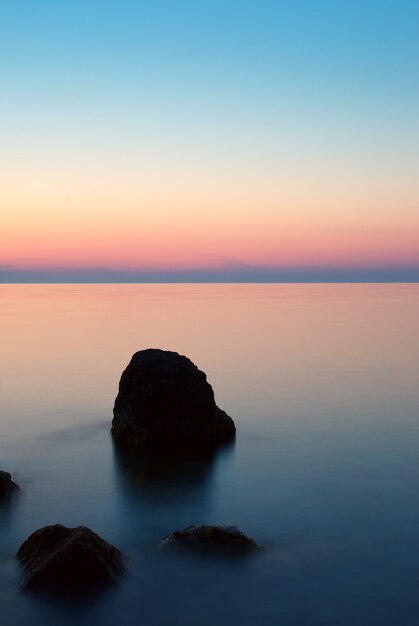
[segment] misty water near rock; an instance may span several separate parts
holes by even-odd
[[[0,502],[0,617],[7,626],[74,624],[172,626],[339,625],[416,626],[419,607],[417,584],[419,576],[419,394],[416,382],[419,365],[419,286],[396,285],[0,285],[2,354],[0,365],[0,469],[10,473],[23,492]],[[109,434],[120,375],[134,352],[151,346],[183,353],[207,373],[219,405],[233,418],[237,428],[237,439],[204,457],[173,460],[170,456],[122,451]],[[21,590],[22,572],[15,555],[22,542],[38,528],[58,523],[68,527],[87,526],[126,556],[128,574],[107,591],[77,602]],[[157,549],[160,540],[175,530],[201,524],[237,527],[265,548],[264,554],[238,563]]]

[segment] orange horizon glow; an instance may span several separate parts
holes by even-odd
[[[177,233],[150,229],[137,232],[99,232],[90,230],[67,232],[53,231],[41,233],[35,237],[30,233],[6,237],[2,247],[0,264],[24,269],[67,268],[81,267],[85,268],[106,267],[129,270],[142,269],[193,269],[218,268],[241,265],[276,267],[323,266],[406,266],[419,264],[419,235],[415,231],[382,233],[379,238],[373,239],[369,232],[351,234],[348,228],[308,228],[306,232],[298,232],[290,227],[286,229],[272,224],[267,226],[267,233],[257,232],[256,224],[253,233],[239,228],[212,233],[210,228]]]
[[[32,279],[72,272],[150,273],[198,273],[250,277],[275,268],[350,270],[384,268],[392,280],[403,276],[419,281],[418,103],[416,8],[387,3],[366,8],[365,3],[329,3],[323,12],[306,0],[304,10],[293,2],[237,3],[233,12],[227,3],[172,8],[162,11],[158,3],[145,3],[144,11],[131,2],[123,11],[117,2],[102,10],[76,1],[74,9],[28,2],[24,12],[18,3],[7,3],[0,47],[4,47],[4,96],[0,104],[6,124],[0,142],[0,281]]]
[[[0,192],[2,204],[7,209],[0,214],[1,247],[0,266],[24,269],[108,268],[122,270],[182,270],[219,269],[241,265],[260,267],[303,267],[410,266],[419,264],[419,214],[411,206],[412,190],[396,195],[395,190],[385,198],[376,198],[375,188],[350,193],[344,186],[312,185],[305,190],[284,182],[276,189],[272,181],[257,193],[250,193],[249,185],[236,180],[227,186],[202,189],[181,178],[169,190],[138,184],[130,178],[117,189],[113,188],[114,180],[103,181],[101,187],[89,187],[78,178],[68,181],[55,179],[49,188],[41,176],[36,181],[26,178],[28,185],[23,188],[13,179]]]

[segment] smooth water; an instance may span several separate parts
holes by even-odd
[[[418,626],[419,620],[419,285],[1,285],[0,290],[0,469],[9,470],[26,493],[15,502],[0,507],[0,623],[8,626],[45,625],[245,626],[314,625]],[[108,434],[120,375],[134,351],[148,347],[176,350],[190,357],[209,376],[218,404],[236,420],[237,443],[207,462],[191,462],[180,465],[146,463],[117,455]],[[19,590],[20,572],[13,556],[23,540],[37,528],[52,523],[89,526],[126,553],[131,574],[114,589],[83,603],[58,601]],[[154,549],[159,539],[171,530],[198,523],[235,524],[267,548],[267,554],[241,564],[163,556]]]

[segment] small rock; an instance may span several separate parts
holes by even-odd
[[[11,474],[5,471],[0,471],[0,499],[4,499],[8,498],[12,495],[19,492],[20,490],[19,486],[15,483],[12,480]]]
[[[206,555],[223,556],[244,556],[264,551],[263,547],[259,545],[235,526],[221,526],[202,525],[198,526],[191,526],[181,530],[175,531],[164,537],[159,544],[159,548],[165,550],[183,549],[197,553]]]
[[[20,547],[17,556],[25,571],[24,587],[32,588],[49,587],[67,591],[90,588],[103,584],[114,582],[124,573],[124,558],[120,551],[105,541],[98,535],[88,528],[82,526],[70,528],[58,524],[44,527],[34,532]]]
[[[195,451],[212,448],[219,444],[233,439],[235,435],[235,426],[233,420],[216,405],[213,390],[204,373],[186,357],[174,352],[155,349],[149,349],[136,352],[121,377],[118,394],[114,406],[114,415],[111,432],[116,442],[153,449],[167,449],[173,452],[186,450]]]

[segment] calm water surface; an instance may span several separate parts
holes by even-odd
[[[8,626],[55,625],[236,626],[418,625],[419,621],[419,285],[0,285],[0,468],[10,471],[26,493],[16,502],[0,508],[0,623]],[[234,418],[238,431],[237,443],[207,463],[189,463],[179,466],[138,463],[115,454],[109,434],[112,408],[120,375],[135,350],[156,347],[183,352],[208,374],[219,405]],[[69,604],[19,591],[20,573],[13,556],[22,541],[37,528],[52,523],[89,526],[126,553],[131,574],[112,591],[87,602]],[[172,529],[198,523],[235,524],[267,547],[267,555],[241,565],[166,557],[156,554],[155,543]]]

